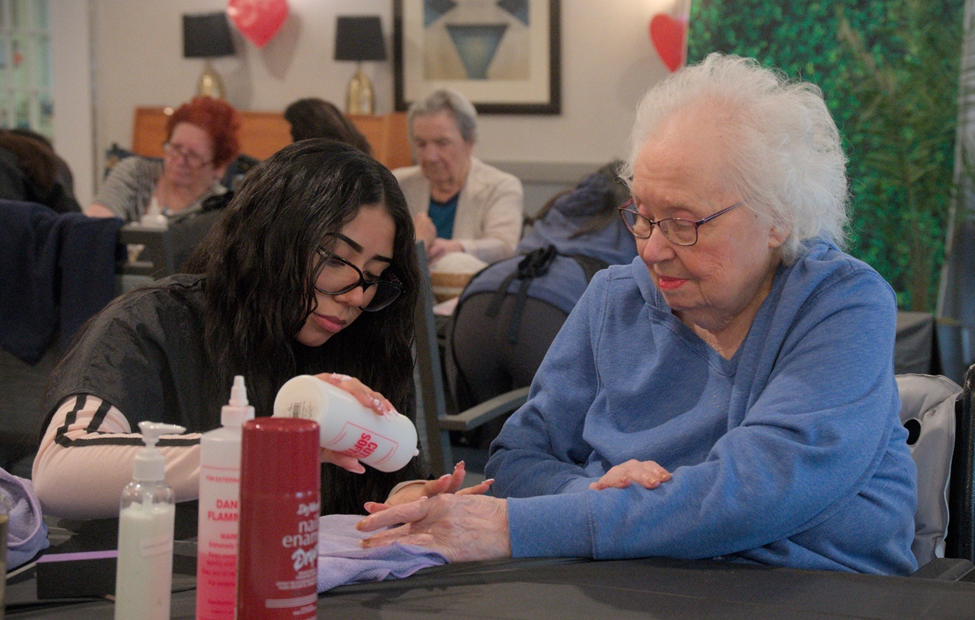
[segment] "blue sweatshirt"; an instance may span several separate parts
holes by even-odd
[[[655,288],[641,259],[598,273],[551,346],[533,382],[528,402],[509,420],[494,443],[485,474],[496,479],[492,493],[507,498],[513,556],[583,556],[603,559],[660,556],[679,558],[724,557],[772,565],[904,575],[917,569],[912,550],[917,475],[899,419],[899,403],[892,365],[896,312],[894,292],[873,269],[824,242],[817,242],[790,267],[781,266],[749,332],[733,358],[726,361],[675,317]],[[631,459],[656,461],[674,475],[652,491],[635,484],[625,489],[588,490],[588,486],[612,467]]]

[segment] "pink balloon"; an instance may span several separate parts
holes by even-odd
[[[288,15],[288,7],[287,0],[229,0],[227,12],[228,16],[242,34],[258,47],[261,48],[277,34]]]
[[[687,28],[687,22],[672,17],[664,14],[657,14],[651,20],[649,26],[650,38],[659,56],[668,69],[673,72],[683,65],[686,59],[686,49],[685,44]]]

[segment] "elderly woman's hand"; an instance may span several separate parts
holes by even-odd
[[[437,236],[436,227],[429,215],[425,213],[418,213],[413,218],[415,230],[415,239],[418,241],[423,241],[428,252],[432,246]]]
[[[390,415],[396,411],[392,404],[381,394],[369,388],[353,377],[335,373],[322,373],[314,376],[319,379],[336,386],[351,394],[365,407],[374,411],[377,415],[384,416]],[[364,473],[365,469],[357,458],[323,448],[320,448],[320,462],[329,462],[354,473]]]
[[[454,252],[464,252],[464,245],[459,241],[436,238],[432,244],[427,247],[427,251],[428,259],[431,264],[446,254]]]
[[[632,459],[613,467],[596,482],[590,484],[589,489],[599,490],[610,488],[625,488],[635,482],[648,489],[652,489],[671,479],[671,474],[654,461],[639,461]]]
[[[385,503],[367,502],[364,507],[370,514],[384,510],[390,507],[446,493],[469,494],[485,494],[495,480],[489,479],[467,488],[461,488],[466,475],[464,461],[455,464],[455,470],[450,474],[445,474],[438,479],[427,481],[419,481],[403,486],[389,497]]]
[[[357,530],[369,532],[391,526],[402,525],[376,534],[361,541],[364,548],[378,547],[397,542],[422,546],[441,553],[451,562],[496,559],[510,557],[511,552],[506,500],[480,495],[443,494],[435,497],[388,508],[365,518],[356,525]]]

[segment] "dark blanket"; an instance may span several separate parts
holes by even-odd
[[[116,239],[123,220],[116,218],[90,218],[80,213],[58,213],[40,204],[8,201],[0,201],[0,346],[28,364],[35,364],[58,337],[58,346],[65,347],[82,324],[106,305],[115,295],[115,264],[125,253]]]

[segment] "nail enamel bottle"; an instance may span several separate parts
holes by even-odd
[[[237,571],[237,620],[299,620],[315,618],[317,609],[317,562],[320,491],[319,427],[315,422],[302,419],[273,417],[250,420],[242,426],[239,544]]]

